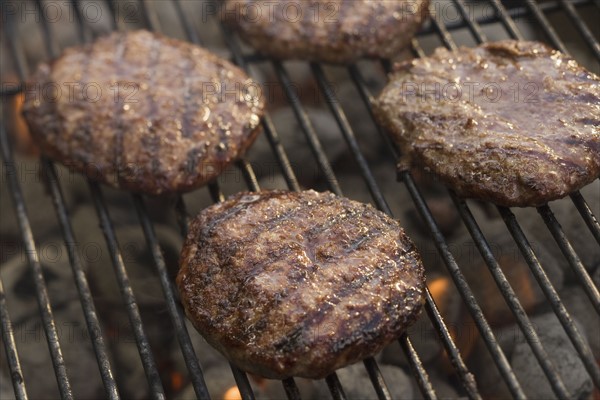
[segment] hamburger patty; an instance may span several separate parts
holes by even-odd
[[[292,376],[322,378],[336,369],[373,355],[400,335],[418,317],[423,302],[424,270],[417,250],[397,222],[371,207],[329,193],[269,191],[257,193],[241,193],[206,209],[193,221],[182,251],[177,283],[186,314],[206,340],[242,369],[270,378],[281,379]]]
[[[362,57],[392,58],[408,44],[426,17],[429,0],[323,0],[319,1],[307,0],[281,0],[276,2],[267,0],[225,0],[221,14],[225,20],[240,31],[242,39],[265,54],[282,59],[296,58],[337,63],[351,62]]]
[[[577,64],[573,59],[540,43],[508,40],[452,51],[437,49],[431,57],[414,60],[398,65],[389,83],[374,104],[378,120],[387,127],[402,151],[404,168],[411,165],[423,166],[436,174],[460,196],[484,200],[505,206],[535,206],[563,197],[593,181],[600,175],[600,79]]]
[[[224,168],[243,153],[256,137],[263,104],[258,86],[242,71],[228,62],[197,46],[144,31],[114,33],[85,46],[68,49],[52,63],[40,65],[33,77],[33,87],[28,90],[24,107],[24,113],[32,134],[46,155],[96,180],[121,188],[152,194],[186,191],[197,187],[216,177]]]

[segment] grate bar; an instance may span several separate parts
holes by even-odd
[[[116,399],[119,397],[109,360],[107,355],[101,328],[97,315],[89,287],[80,258],[77,253],[75,248],[76,244],[63,197],[53,165],[48,160],[42,159],[43,170],[46,174],[48,184],[55,209],[60,223],[74,276],[75,282],[79,293],[88,331],[92,333],[90,336],[106,393],[109,398]],[[19,76],[21,81],[24,82],[27,75],[26,68],[23,57],[16,56],[15,61]],[[13,49],[16,50],[16,45],[12,45]],[[40,11],[39,3],[37,10]]]
[[[403,350],[408,356],[409,365],[411,370],[417,381],[421,393],[426,400],[436,400],[438,397],[429,379],[428,375],[419,359],[414,347],[405,332],[398,340],[398,342]]]
[[[376,362],[371,356],[363,361],[366,369],[375,389],[379,400],[391,400],[392,398],[386,383]]]
[[[553,288],[545,273],[541,274],[537,270],[538,265],[533,265],[530,261],[538,261],[530,258],[527,262],[534,273],[544,292],[551,303],[559,319],[577,350],[583,359],[584,363],[596,385],[600,387],[600,369],[594,361],[589,347],[580,334]],[[600,296],[583,265],[577,256],[551,211],[546,204],[538,209],[551,233],[571,266],[583,285],[596,310],[600,310],[599,302]],[[537,5],[533,0],[526,0],[526,4],[531,7],[539,23],[547,33],[554,34],[553,30]],[[503,207],[497,207],[502,212],[505,222],[512,224],[509,229],[517,241],[517,236],[526,240],[524,234],[519,235],[520,228],[516,219],[510,219],[509,210]],[[562,43],[557,37],[553,37],[556,46],[560,48],[564,53],[568,54]],[[525,242],[517,242],[520,248],[525,249]],[[556,296],[557,303],[553,301],[552,296]]]
[[[41,265],[36,248],[23,197],[14,168],[15,164],[9,149],[9,143],[3,124],[0,128],[0,145],[11,195],[16,211],[16,215],[26,252],[29,265],[31,269],[36,290],[36,295],[47,341],[61,396],[66,399],[72,399],[73,397],[69,380],[66,369],[52,310],[50,303]]]
[[[443,23],[438,20],[438,17],[432,5],[430,3],[429,9],[432,25],[435,31],[439,36],[444,46],[453,51],[457,50],[458,48],[451,36],[449,32],[443,24]]]
[[[300,186],[293,171],[289,160],[282,145],[279,137],[270,118],[265,115],[262,120],[262,126],[270,145],[274,152],[279,165],[282,169],[287,184],[289,188],[296,191],[300,190]],[[181,6],[181,0],[172,0],[175,6],[177,13],[186,33],[187,38],[193,43],[198,45],[202,45],[200,38],[195,29],[193,29]],[[247,67],[248,60],[238,53],[234,53],[233,57],[236,64]],[[232,46],[231,41],[226,37],[229,47]]]
[[[540,278],[546,277],[547,282],[543,282],[538,279],[539,282],[545,294],[550,294],[554,291],[557,300],[555,312],[556,312],[570,338],[578,351],[584,360],[584,363],[594,380],[600,375],[600,370],[593,360],[589,347],[583,340],[577,329],[573,323],[569,324],[566,321],[571,319],[559,298],[544,273],[539,275]],[[535,2],[531,0],[526,0],[526,3],[530,6],[534,6],[533,12],[539,11],[541,15],[536,15],[536,18],[541,25],[546,24],[545,30],[552,33],[552,29],[543,15]],[[515,229],[521,230],[515,218],[515,220],[510,223],[515,223],[512,227],[511,234],[517,230]],[[556,233],[564,236],[564,234],[558,225],[556,223],[553,227],[556,229]],[[557,47],[564,47],[558,38],[553,39]],[[519,247],[524,247],[524,242],[518,242],[517,237],[513,235]],[[571,253],[568,253],[576,259],[577,257],[571,249]],[[497,207],[500,209],[504,209],[504,213],[507,210],[502,207]],[[560,49],[567,53],[566,49]],[[551,301],[552,305],[556,304]],[[534,275],[538,278],[538,274]],[[532,269],[532,264],[529,264]]]
[[[560,225],[547,205],[542,207],[538,207],[538,211],[554,237],[574,272],[582,284],[596,311],[600,314],[600,294],[594,284],[582,263],[569,242]],[[582,216],[584,220],[593,219],[594,217],[590,210],[589,216],[584,212]],[[581,200],[586,206],[585,201],[578,191]],[[593,225],[589,225],[593,234]],[[481,42],[477,36],[476,41]],[[585,211],[585,206],[582,210]]]
[[[600,243],[600,224],[587,203],[579,191],[578,191],[571,195],[572,200],[589,229],[592,233],[599,245]]]
[[[385,393],[387,392],[389,396],[389,391],[386,386],[382,376],[381,375],[378,370],[373,369],[373,364],[376,368],[377,364],[373,362],[374,363],[364,363],[370,376],[379,376],[379,379],[375,380],[371,380],[377,392]],[[247,184],[254,190],[258,190],[258,183],[254,181],[250,180]],[[239,54],[240,53],[234,50],[238,50],[237,47],[230,46],[235,54]],[[337,377],[334,372],[331,379],[335,378],[337,381]],[[242,60],[242,66],[245,68],[248,68]],[[329,166],[326,156],[325,157],[326,166]],[[318,144],[321,145],[317,138],[315,138]],[[335,398],[336,394],[332,392],[332,394]],[[296,190],[292,187],[291,188],[292,190]],[[332,387],[330,384],[330,391]],[[285,390],[285,384],[284,387]],[[287,394],[287,388],[286,391]]]
[[[459,200],[456,195],[452,192],[451,197],[459,212],[481,255],[484,259],[495,281],[526,339],[555,393],[559,398],[563,399],[571,397],[566,388],[554,365],[549,358],[532,324],[513,289],[495,258],[489,245],[481,230],[464,200]]]
[[[557,2],[557,0],[552,1],[548,0],[537,5],[544,12],[554,12],[560,10],[561,6]],[[511,18],[518,18],[528,13],[527,8],[523,6],[509,8],[506,12],[507,17]],[[487,15],[474,19],[479,24],[489,24],[499,22],[498,16],[492,15]],[[600,8],[600,0],[568,0],[575,6],[581,6],[591,4],[593,2]],[[448,31],[453,31],[465,28],[465,24],[461,22],[448,22],[445,26]],[[419,33],[424,35],[437,32],[434,26],[425,25]],[[496,0],[486,0],[492,2],[496,2]],[[514,4],[513,0],[510,1]],[[502,8],[506,8],[503,5]]]
[[[401,177],[407,187],[421,217],[425,220],[439,253],[441,254],[454,282],[478,327],[483,339],[508,387],[514,397],[521,399],[526,397],[504,353],[498,343],[491,328],[488,323],[467,282],[459,268],[446,243],[425,201],[418,190],[411,176],[408,172],[401,172]]]
[[[326,377],[326,382],[328,386],[334,400],[346,400],[347,398],[342,387],[338,377],[334,372]]]
[[[471,33],[479,43],[487,41],[487,37],[481,28],[479,24],[473,22],[469,15],[467,10],[464,4],[463,0],[454,0],[454,3],[458,10],[462,18],[465,22]]]
[[[297,95],[292,89],[293,86],[290,77],[280,61],[273,61],[273,66],[283,87],[283,89],[290,103],[303,132],[304,132],[313,153],[321,170],[324,174],[330,188],[336,195],[341,195],[341,188],[339,184],[322,146],[307,114],[302,108],[300,100]]]
[[[357,163],[373,199],[377,207],[389,215],[393,214],[380,189],[372,173],[364,156],[361,151],[353,131],[341,107],[332,87],[331,87],[321,66],[315,63],[311,63],[311,68],[322,93],[339,126],[342,133]]]
[[[254,394],[246,373],[231,363],[230,364],[231,370],[241,395],[244,400],[250,400],[254,399]],[[188,369],[191,374],[196,374],[194,388],[197,394],[202,398],[207,398],[209,397],[198,360],[195,354],[188,354],[190,361],[195,360],[196,366],[187,365]],[[146,24],[152,31],[160,31],[160,25],[154,9],[147,7],[147,0],[142,0],[142,8]],[[238,165],[242,170],[246,181],[248,185],[258,187],[255,175],[250,166],[247,162],[239,161]],[[165,265],[165,292],[170,291],[169,295],[174,299],[173,288],[170,284]],[[215,180],[212,186],[216,189],[217,195],[213,200],[220,201],[223,197],[217,181]],[[185,327],[181,311],[179,316],[181,324]],[[184,205],[183,200],[180,195],[181,204]],[[190,342],[189,346],[193,352],[193,349]],[[200,396],[198,389],[204,395]],[[160,247],[158,249],[160,255]]]
[[[273,63],[286,94],[299,121],[301,121],[301,127],[306,136],[313,151],[323,171],[330,171],[332,175],[333,171],[316,133],[313,128],[311,123],[296,94],[291,89],[291,82],[287,73],[279,61]],[[407,353],[411,362],[415,367],[415,372],[425,374],[417,380],[418,383],[423,382],[429,382],[429,378],[425,370],[417,353]],[[337,195],[342,195],[342,191],[334,174],[327,178],[331,190]],[[410,339],[406,335],[400,340],[410,342]]]
[[[47,51],[51,58],[56,58],[59,52],[58,45],[53,39],[52,33],[51,33],[48,21],[48,15],[42,11],[43,9],[42,0],[35,0],[34,4],[37,11],[37,15],[41,16],[43,36]]]
[[[511,38],[518,40],[525,40],[518,28],[514,21],[510,16],[508,12],[500,0],[489,0],[494,8],[496,14],[499,18]]]
[[[86,34],[87,30],[86,32],[83,21],[83,17],[79,8],[79,0],[70,0],[71,5],[74,11],[75,16],[77,21],[76,28],[77,26],[77,35],[80,39],[80,42],[85,43],[89,41],[90,37]]]
[[[475,298],[451,253],[446,242],[425,201],[422,197],[411,176],[408,172],[404,171],[399,176],[404,182],[420,215],[426,223],[435,245],[451,275],[454,282],[470,312],[497,366],[513,395],[518,398],[526,398],[509,363],[500,347]],[[359,70],[354,67],[350,67],[351,76],[355,83],[363,100],[367,104],[372,104],[373,99]],[[377,129],[381,137],[389,144],[388,148],[395,159],[399,160],[400,156],[395,146],[378,124]],[[373,118],[373,109],[369,107],[369,112]]]
[[[544,221],[575,274],[578,278],[598,314],[600,314],[600,294],[582,262],[575,252],[572,246],[566,237],[560,225],[548,205],[538,207],[538,212],[542,217]]]
[[[122,297],[123,297],[138,349],[149,385],[151,389],[151,396],[155,399],[165,399],[164,391],[153,355],[144,329],[143,324],[137,303],[127,273],[114,229],[111,222],[103,195],[98,183],[88,181],[89,187],[99,220],[114,267]]]
[[[7,357],[12,384],[16,399],[21,400],[27,400],[28,398],[23,375],[19,359],[11,321],[10,318],[6,301],[6,296],[2,282],[0,278],[0,318],[2,337]],[[1,129],[4,131],[3,126]]]
[[[548,21],[543,12],[535,1],[536,0],[524,0],[528,8],[535,18],[539,23],[543,30],[554,46],[562,52],[568,55],[569,53],[564,44]]]
[[[296,176],[292,168],[288,157],[270,117],[266,113],[262,119],[262,126],[270,145],[276,156],[279,165],[281,166],[283,174],[289,189],[296,191],[302,190]],[[237,45],[228,31],[223,27],[223,35],[228,46],[231,50],[233,55],[233,59],[235,63],[243,68],[247,71],[249,70],[248,62],[242,55],[241,49]],[[178,2],[181,0],[175,0]]]
[[[229,364],[231,369],[239,391],[242,399],[245,400],[254,400],[255,397],[246,373],[230,362]]]
[[[56,212],[60,223],[73,272],[75,281],[83,309],[87,327],[91,340],[100,371],[101,376],[107,397],[111,399],[117,399],[120,397],[118,392],[102,334],[102,328],[99,322],[93,300],[80,256],[77,252],[77,246],[73,231],[70,222],[70,218],[64,202],[64,197],[60,188],[58,179],[54,165],[48,160],[42,157],[42,165],[47,175],[50,191]]]
[[[579,191],[577,191],[570,196],[583,219],[599,244],[600,244],[600,225],[583,197]],[[497,0],[490,0],[512,39],[523,40],[523,37],[511,18],[507,17],[507,12],[503,5]]]
[[[144,202],[140,195],[133,195],[133,201],[149,247],[150,247],[156,268],[159,275],[164,294],[167,302],[168,311],[178,340],[181,348],[186,365],[190,373],[193,387],[198,398],[205,399],[210,398],[201,367],[197,358],[186,327],[182,310],[175,298],[175,290],[168,273],[166,264]]]
[[[300,400],[301,398],[299,390],[293,378],[283,379],[283,386],[287,396],[289,400]]]
[[[247,160],[242,158],[236,162],[236,163],[241,171],[246,184],[252,191],[260,191],[259,185],[255,174],[251,166]]]
[[[307,138],[310,146],[317,159],[317,160],[323,171],[331,171],[332,177],[326,172],[328,182],[332,191],[337,195],[342,195],[342,192],[318,137],[311,124],[307,114],[303,108],[296,94],[291,89],[292,85],[288,75],[280,62],[273,62],[275,69],[278,74],[280,81],[298,119],[301,123],[301,127]],[[418,383],[422,381],[429,381],[429,377],[424,369],[417,353],[407,353],[411,361],[415,366],[416,373],[425,373],[417,381]],[[409,337],[404,335],[402,340],[410,341]]]
[[[589,29],[587,25],[582,21],[577,12],[575,8],[571,2],[567,0],[560,0],[560,4],[572,21],[586,42],[594,53],[596,58],[600,60],[600,45],[598,41],[594,35]]]
[[[279,66],[284,75],[283,78],[288,78],[287,82],[279,77],[290,101],[294,107],[294,111],[297,116],[303,116],[306,122],[302,127],[307,136],[310,136],[309,140],[309,144],[315,144],[313,151],[323,162],[322,166],[325,170],[329,169],[333,172],[325,154],[321,147],[320,142],[315,132],[309,133],[306,128],[310,129],[310,122],[304,110],[302,110],[299,100],[290,89],[289,79],[281,64]],[[241,52],[231,37],[229,32],[223,26],[223,32],[236,61],[239,61],[242,66],[247,69],[245,63],[240,56]],[[417,382],[429,382],[429,379],[415,351],[414,353],[407,353],[411,363],[416,365],[419,373],[424,373]],[[337,192],[332,185],[332,189],[336,194],[341,195],[341,190],[338,185]],[[373,382],[377,392],[381,389]],[[367,371],[371,374],[376,374],[376,371]],[[332,390],[332,394],[335,398],[336,395]],[[334,372],[330,377],[336,376]],[[330,384],[330,390],[333,388]],[[277,65],[274,66],[277,70]],[[335,174],[332,178],[335,179]]]
[[[327,80],[322,68],[318,64],[313,64],[312,68],[322,93],[324,95],[329,106],[336,119],[344,137],[347,142],[350,149],[358,164],[364,179],[366,181],[376,206],[393,218],[393,214],[373,176],[366,160],[361,152],[355,136],[334,92]],[[472,398],[480,398],[472,375],[468,370],[460,354],[447,329],[431,295],[426,287],[426,309],[447,351],[452,357],[452,363],[456,368],[461,379],[461,382]]]
[[[23,85],[19,84],[16,86],[6,86],[5,88],[3,84],[1,89],[0,87],[0,98],[4,99],[4,98],[12,96],[19,94],[24,90]]]
[[[241,395],[244,400],[250,400],[254,399],[254,394],[246,373],[230,362],[229,365]],[[216,203],[224,201],[224,196],[217,182],[214,181],[208,184],[210,193],[213,201]],[[180,226],[184,239],[187,235],[187,229],[188,223],[187,216],[184,214],[180,219],[185,223]]]
[[[498,209],[510,232],[517,244],[552,308],[577,351],[580,355],[585,366],[596,386],[600,388],[600,372],[589,347],[580,333],[574,322],[564,306],[533,251],[529,242],[520,227],[513,213],[508,208],[497,206]]]
[[[42,270],[36,248],[23,197],[14,168],[7,168],[6,173],[12,198],[16,212],[17,220],[27,255],[28,262],[32,272],[36,289],[36,295],[53,364],[61,396],[68,399],[72,398],[71,386],[67,374],[52,311]],[[9,46],[16,62],[22,62],[23,54],[17,50],[15,39],[14,24],[9,18],[4,26],[6,35],[9,39]],[[6,132],[2,124],[0,135],[0,142],[2,157],[6,166],[15,166]]]

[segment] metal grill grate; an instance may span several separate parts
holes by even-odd
[[[600,43],[579,15],[579,7],[600,7],[596,0],[557,0],[538,3],[533,0],[512,1],[488,0],[495,14],[476,19],[470,15],[464,0],[453,0],[452,4],[460,14],[460,21],[446,24],[433,12],[431,20],[412,43],[412,52],[416,57],[426,54],[418,41],[424,36],[436,35],[443,45],[451,49],[457,48],[451,32],[466,28],[476,43],[487,41],[484,26],[499,22],[511,38],[523,39],[513,17],[527,15],[543,33],[550,44],[565,52],[569,51],[546,17],[551,13],[565,12],[596,59],[600,61]],[[516,398],[526,398],[523,390],[482,311],[417,185],[409,172],[402,172],[400,177],[430,233],[432,239],[511,394]],[[165,398],[165,393],[111,220],[101,186],[89,181],[89,188],[106,241],[151,392],[154,398]],[[466,203],[451,192],[451,198],[557,397],[566,399],[570,396],[561,377],[546,352],[529,318],[494,256],[490,246]],[[65,400],[73,397],[57,331],[23,195],[14,169],[6,168],[6,175],[29,264],[32,270],[36,294],[60,394]],[[189,372],[189,377],[198,398],[209,398],[200,363],[191,342],[180,306],[143,198],[137,194],[131,196],[159,277],[170,318]],[[255,54],[245,55],[236,37],[223,26],[222,35],[236,63],[251,73],[250,65],[260,62],[271,63],[330,190],[337,194],[343,194],[336,174],[303,104],[292,88],[289,72],[281,62],[266,60]],[[577,351],[596,387],[600,389],[600,371],[589,348],[557,294],[511,209],[497,208],[552,308]],[[76,250],[76,240],[56,170],[52,162],[42,158],[42,167],[48,178],[50,193],[61,228],[89,332],[102,332],[82,260]],[[348,121],[322,66],[312,62],[310,70],[336,121],[376,206],[391,215],[391,210]],[[481,398],[472,374],[468,369],[428,289],[426,293],[426,311],[450,359],[466,395],[472,398]],[[548,205],[537,209],[597,312],[600,313],[600,294]],[[8,309],[3,286],[0,280],[0,316],[4,341],[15,394],[18,399],[27,399],[27,386],[22,373]],[[263,128],[289,189],[300,190],[300,184],[272,121],[267,115],[263,120]],[[407,334],[398,339],[424,398],[436,399],[436,393],[425,368]],[[103,335],[90,335],[107,397],[113,399],[120,398]],[[28,73],[21,41],[16,32],[16,21],[3,15],[3,38],[22,83]],[[600,245],[600,224],[579,192],[570,196],[586,225]],[[375,360],[370,357],[364,364],[379,399],[390,399],[391,395]],[[175,0],[172,4],[188,40],[201,45],[199,32],[191,22],[180,1]],[[48,58],[58,56],[59,47],[45,14],[40,12],[40,26],[43,31]],[[372,96],[360,69],[353,64],[347,70],[365,104],[370,104]],[[142,1],[138,3],[148,29],[161,31],[160,21],[151,1]],[[4,109],[0,137],[1,154],[5,165],[15,164],[5,125]],[[230,365],[243,399],[254,399],[251,385],[245,373]],[[250,191],[261,190],[249,161],[242,160],[237,164]],[[81,2],[72,0],[80,43],[91,39],[81,13]],[[325,379],[334,399],[344,399],[345,393],[335,372]],[[185,235],[188,218],[183,198],[179,197],[175,208],[181,231]],[[301,397],[294,379],[286,379],[282,384],[290,400]],[[208,186],[214,202],[225,198],[217,182]],[[392,157],[398,160],[398,152],[381,129],[377,128]],[[21,91],[23,83],[16,88],[2,89],[2,102]],[[110,0],[106,5],[114,15],[119,4]],[[125,29],[118,19],[112,17],[113,29]],[[43,4],[38,0],[36,4],[40,11]]]

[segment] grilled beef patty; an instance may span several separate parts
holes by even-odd
[[[197,46],[144,31],[115,33],[84,46],[67,49],[62,56],[48,65],[42,63],[35,74],[33,86],[27,93],[24,112],[32,134],[46,155],[99,181],[130,190],[154,194],[191,190],[214,178],[229,164],[243,153],[256,137],[263,104],[258,86],[243,72],[228,62]]]
[[[182,252],[177,283],[186,314],[207,341],[244,370],[270,378],[281,379],[292,376],[322,378],[336,369],[373,355],[400,335],[418,316],[423,302],[424,272],[417,250],[397,222],[371,207],[329,193],[270,191],[257,193],[241,193],[206,209],[192,222]]]
[[[399,65],[375,104],[376,114],[400,146],[404,157],[403,167],[411,165],[422,166],[432,171],[461,196],[481,199],[505,206],[535,206],[563,197],[596,179],[600,174],[600,78],[580,66],[571,58],[540,43],[509,40],[485,44],[475,48],[462,48],[456,52],[438,48],[431,57],[413,60]]]
[[[393,58],[408,44],[426,17],[429,0],[319,0],[282,0],[278,1],[260,0],[225,0],[221,14],[225,20],[240,31],[242,39],[263,53],[281,59],[305,59],[337,63],[351,62],[363,57]]]

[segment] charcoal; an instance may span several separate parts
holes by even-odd
[[[593,271],[600,263],[600,251],[597,243],[569,197],[561,200],[550,203],[550,207],[583,264],[589,271]],[[573,273],[559,247],[541,217],[531,210],[525,209],[515,209],[514,211],[523,227],[527,228],[529,241],[536,247],[545,248],[565,272],[567,281],[577,281]],[[595,216],[600,215],[600,180],[597,180],[580,191]]]
[[[556,368],[572,398],[577,399],[586,399],[591,395],[593,388],[592,382],[578,354],[555,315],[551,312],[531,318],[545,349]],[[543,399],[556,398],[548,381],[526,341],[521,337],[516,342],[511,359],[511,363],[520,381],[525,392],[530,398]],[[581,325],[576,323],[582,332]]]
[[[13,388],[12,382],[8,375],[1,371],[0,372],[0,399],[7,400],[11,400],[16,399]],[[4,360],[2,364],[5,364]]]
[[[258,182],[262,190],[279,189],[288,189],[287,183],[283,175],[274,172],[270,174],[265,176]]]
[[[357,400],[378,399],[375,390],[363,363],[357,363],[336,371],[347,398],[350,400]],[[411,380],[403,369],[395,366],[387,365],[380,365],[379,367],[393,399],[412,399],[414,394]],[[313,399],[318,400],[330,397],[328,388],[324,381],[319,381]]]
[[[462,397],[458,394],[457,390],[449,383],[448,377],[439,373],[434,370],[428,370],[429,379],[436,393],[438,399],[442,400],[446,399],[461,400],[465,400],[468,398],[466,396]],[[413,383],[415,396],[412,398],[416,400],[425,398],[419,389],[415,380]]]
[[[29,265],[25,251],[15,255],[2,265],[2,276],[4,289],[9,300],[9,310],[13,324],[17,324],[27,320],[39,313],[39,308],[35,294],[36,288],[33,277],[33,272]],[[53,306],[59,308],[78,299],[78,293],[73,283],[73,275],[69,262],[66,249],[61,241],[49,241],[38,244],[37,249],[47,290]]]
[[[39,161],[23,157],[16,157],[13,164],[9,166],[3,164],[0,169],[3,179],[0,179],[0,210],[13,210],[13,202],[8,185],[8,179],[3,176],[10,170],[14,170],[26,203],[30,225],[38,241],[42,241],[56,238],[61,240],[60,230],[50,195],[44,178],[41,172],[41,165]],[[14,212],[6,212],[0,222],[0,263],[7,261],[16,252],[20,252],[25,257],[25,250],[20,242],[21,234]],[[72,191],[78,183],[77,179],[64,168],[58,168],[57,172],[64,194],[67,207],[72,207],[78,202]]]
[[[473,372],[476,379],[478,388],[483,396],[488,399],[504,399],[513,397],[505,383],[503,378],[496,366],[496,364],[485,343],[480,337],[477,337],[475,347],[467,361],[469,370]],[[515,324],[510,326],[493,330],[494,334],[505,355],[509,359],[515,347],[516,343],[523,338],[523,334],[518,325]]]
[[[440,354],[442,348],[436,333],[425,313],[424,313],[415,324],[409,328],[408,333],[412,343],[423,362],[427,362],[432,360]],[[409,362],[404,352],[398,342],[393,342],[384,349],[381,356],[382,363],[405,367],[409,367]]]
[[[484,225],[480,224],[491,250],[524,309],[529,312],[533,312],[538,307],[546,302],[545,297],[513,238],[508,233],[503,221],[496,221]],[[514,318],[487,266],[480,254],[473,240],[468,234],[457,240],[454,253],[459,266],[467,279],[489,322],[494,326],[509,325]],[[555,288],[560,289],[563,283],[563,271],[549,252],[543,246],[534,246],[536,254],[545,271]]]
[[[53,307],[56,328],[67,372],[70,379],[74,397],[84,399],[96,399],[103,396],[104,392],[98,367],[88,332],[81,311],[81,306],[74,301],[59,307]],[[17,323],[13,323],[14,335],[23,372],[23,378],[27,388],[29,398],[34,399],[59,398],[59,394],[49,350],[41,321],[37,315],[33,315]],[[8,364],[3,361],[0,365],[0,374],[9,375]],[[1,347],[0,356],[5,361],[4,345]]]
[[[136,222],[130,225],[124,223],[128,217],[121,217],[119,212],[110,215],[115,223],[115,230],[124,263],[134,290],[137,302],[140,306],[165,307],[162,287],[156,271],[155,263],[141,228]],[[122,298],[113,269],[111,257],[103,234],[101,230],[90,225],[90,221],[97,221],[97,217],[92,207],[82,207],[73,214],[73,223],[81,255],[89,274],[88,278],[98,301],[109,306],[118,304],[121,308]],[[182,242],[180,233],[175,229],[165,225],[155,224],[154,228],[170,276],[174,278],[178,269],[179,250]]]
[[[307,140],[291,107],[287,107],[275,111],[271,115],[283,145],[288,150],[287,154],[291,164],[299,180],[306,183],[314,182],[320,175],[313,153],[307,144]],[[308,116],[324,148],[329,160],[333,162],[341,156],[347,148],[339,127],[331,113],[320,108],[307,108]],[[255,169],[256,175],[261,176],[267,174],[274,169],[278,169],[277,161],[267,140],[258,140],[248,151],[248,158]]]
[[[115,370],[116,380],[122,397],[128,399],[137,400],[146,399],[150,397],[148,382],[141,363],[138,349],[133,334],[124,330],[123,327],[119,327],[117,338],[112,338],[109,342],[113,355],[113,359],[112,363]]]
[[[275,380],[263,380],[255,394],[258,400],[283,399],[287,398],[284,387],[281,381]],[[320,383],[319,381],[301,378],[295,378],[294,380],[300,393],[300,398],[305,399],[313,399],[316,388]]]
[[[600,318],[594,317],[596,312],[589,298],[583,289],[579,286],[571,286],[561,290],[560,297],[571,316],[577,320],[587,339],[593,353],[596,359],[600,359]]]

